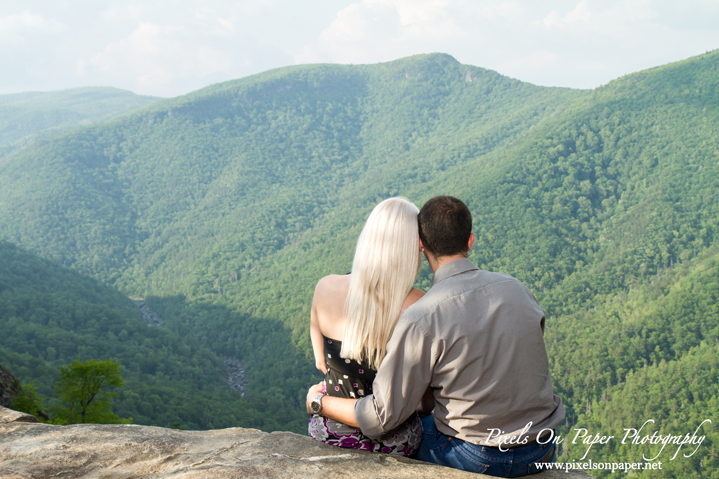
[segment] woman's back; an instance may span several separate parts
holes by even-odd
[[[313,300],[311,332],[317,367],[325,373],[326,394],[334,397],[357,398],[370,394],[376,371],[370,367],[367,361],[359,362],[341,357],[342,342],[344,323],[344,303],[348,293],[350,279],[349,275],[329,275],[318,282]],[[421,423],[415,414],[390,434],[387,439],[373,440],[363,435],[361,430],[315,414],[310,420],[309,433],[311,437],[332,445],[408,456],[418,447],[421,436]],[[413,288],[402,306],[403,311],[423,296],[424,292]]]
[[[344,305],[348,294],[351,276],[349,273],[344,275],[330,275],[326,276],[319,281],[315,289],[312,307],[312,320],[316,319],[320,332],[330,338],[339,339],[343,339],[344,329]]]
[[[421,259],[417,216],[419,209],[405,198],[390,198],[377,205],[370,214],[359,236],[352,265],[352,275],[328,275],[318,282],[312,303],[310,332],[317,368],[326,374],[323,390],[314,392],[311,410],[321,413],[321,398],[327,393],[351,399],[369,395],[375,369],[379,368],[386,353],[387,342],[402,311],[421,297],[424,293],[412,287],[421,266]],[[393,431],[388,443],[368,439],[357,429],[315,414],[310,423],[310,435],[319,440],[340,446],[407,455],[418,445],[421,426],[416,416],[408,419],[401,427],[403,431]]]
[[[332,396],[350,398],[359,398],[371,393],[371,388],[376,372],[366,363],[359,363],[354,360],[340,358],[341,345],[341,341],[323,336],[324,350],[327,369],[325,376],[326,388],[326,394]]]
[[[341,340],[344,336],[344,308],[349,289],[351,274],[344,275],[329,275],[321,279],[316,286],[313,301],[311,315],[311,337],[315,354],[316,364],[321,371],[326,372],[327,358],[324,352],[326,342],[322,337],[332,340],[341,347]],[[413,287],[402,304],[402,312],[422,297],[426,293]],[[340,359],[338,354],[336,359]]]

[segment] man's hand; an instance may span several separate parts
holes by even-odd
[[[315,385],[314,385],[309,389],[306,400],[306,406],[308,414],[312,415],[313,413],[311,408],[311,404],[314,398],[319,394],[323,393],[323,383],[321,382]]]
[[[435,406],[435,402],[434,398],[433,389],[430,387],[428,387],[423,396],[416,410],[420,417],[425,417],[432,414]]]

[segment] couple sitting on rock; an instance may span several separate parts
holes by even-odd
[[[420,210],[404,198],[390,198],[374,208],[360,234],[350,274],[322,277],[315,290],[311,313],[311,336],[317,368],[325,374],[325,380],[309,389],[306,405],[310,414],[309,436],[336,446],[402,455],[458,469],[504,477],[517,477],[539,472],[535,464],[555,460],[554,430],[566,414],[560,400],[553,392],[543,337],[544,313],[529,290],[510,275],[479,270],[467,257],[475,238],[471,231],[472,217],[465,203],[448,195],[430,199]],[[413,287],[420,268],[423,252],[435,276],[427,294]]]

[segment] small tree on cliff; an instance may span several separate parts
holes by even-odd
[[[60,380],[56,385],[56,393],[61,404],[55,408],[55,416],[52,421],[58,424],[95,423],[130,423],[132,419],[121,419],[111,411],[111,398],[118,397],[116,393],[109,391],[109,389],[122,386],[123,382],[120,372],[120,367],[119,363],[110,359],[106,361],[93,360],[83,361],[77,360],[66,366],[60,367]]]
[[[44,404],[38,394],[36,387],[32,384],[25,384],[20,387],[18,393],[13,399],[8,408],[21,412],[33,415],[41,422],[46,422],[50,419],[44,411],[45,407]]]

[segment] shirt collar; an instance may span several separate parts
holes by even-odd
[[[469,271],[478,269],[469,258],[462,258],[450,262],[440,267],[434,274],[431,286],[433,286],[437,283],[449,277]]]

